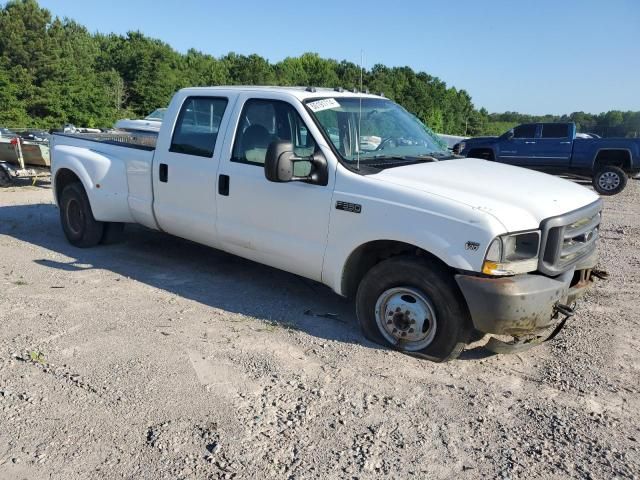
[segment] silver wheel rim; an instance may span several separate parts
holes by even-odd
[[[620,178],[618,174],[614,172],[605,172],[600,176],[598,180],[598,184],[602,190],[610,191],[616,189],[620,184]]]
[[[437,322],[435,311],[432,303],[424,293],[409,287],[395,287],[382,293],[376,302],[375,309],[376,320],[379,330],[385,339],[394,345],[408,351],[415,351],[424,349],[432,342],[436,334]]]

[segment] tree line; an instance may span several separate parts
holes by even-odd
[[[54,128],[67,123],[91,127],[110,127],[117,119],[141,117],[159,107],[166,106],[175,90],[189,86],[235,85],[297,85],[359,89],[361,68],[353,62],[321,58],[318,54],[308,53],[273,63],[258,55],[242,55],[231,53],[218,58],[192,49],[183,55],[162,41],[133,31],[125,35],[91,33],[83,26],[70,19],[54,17],[34,0],[10,0],[0,10],[0,126]],[[576,112],[569,115],[537,117],[513,112],[489,114],[485,108],[477,109],[466,91],[447,86],[445,82],[424,72],[416,72],[409,67],[388,67],[378,64],[362,72],[364,87],[373,93],[381,93],[402,105],[432,129],[443,133],[472,136],[502,133],[516,124],[529,121],[576,121],[580,130],[608,136],[640,136],[640,112],[611,111],[597,115]]]

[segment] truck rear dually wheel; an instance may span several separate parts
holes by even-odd
[[[365,336],[375,342],[403,352],[437,361],[447,361],[455,358],[461,353],[471,334],[471,323],[465,302],[449,272],[434,261],[416,256],[401,256],[386,260],[376,265],[365,275],[357,291],[356,302],[357,315]]]
[[[63,190],[60,196],[60,213],[63,230],[68,240],[72,245],[83,248],[97,245],[101,241],[104,231],[104,222],[95,221],[87,195],[82,184],[77,181],[66,186]]]
[[[613,195],[619,193],[626,187],[627,181],[627,176],[623,169],[619,167],[610,165],[605,165],[597,170],[593,178],[593,185],[595,190],[602,195]]]

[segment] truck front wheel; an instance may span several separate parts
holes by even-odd
[[[64,188],[60,196],[60,214],[63,230],[68,240],[72,245],[83,248],[97,245],[101,241],[104,231],[104,222],[96,221],[93,215],[89,201],[85,191],[81,183],[76,182],[68,185]]]
[[[360,283],[356,297],[356,307],[358,319],[366,337],[375,342],[409,354],[426,358],[435,361],[447,361],[455,358],[461,353],[469,339],[472,331],[470,317],[463,298],[448,271],[434,261],[416,256],[402,256],[388,259],[372,267]]]
[[[596,172],[593,178],[593,185],[595,190],[602,195],[613,195],[619,193],[626,187],[627,181],[627,176],[623,169],[619,167],[610,165],[606,165],[599,168]]]

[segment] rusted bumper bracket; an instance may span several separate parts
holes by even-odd
[[[563,329],[568,319],[575,315],[575,311],[573,307],[561,304],[557,304],[554,309],[555,311],[554,317],[564,314],[564,318],[546,335],[533,335],[522,338],[515,337],[512,341],[503,341],[494,337],[490,338],[484,347],[489,350],[495,353],[515,353],[527,350],[544,342],[551,340],[557,336],[559,332]]]

